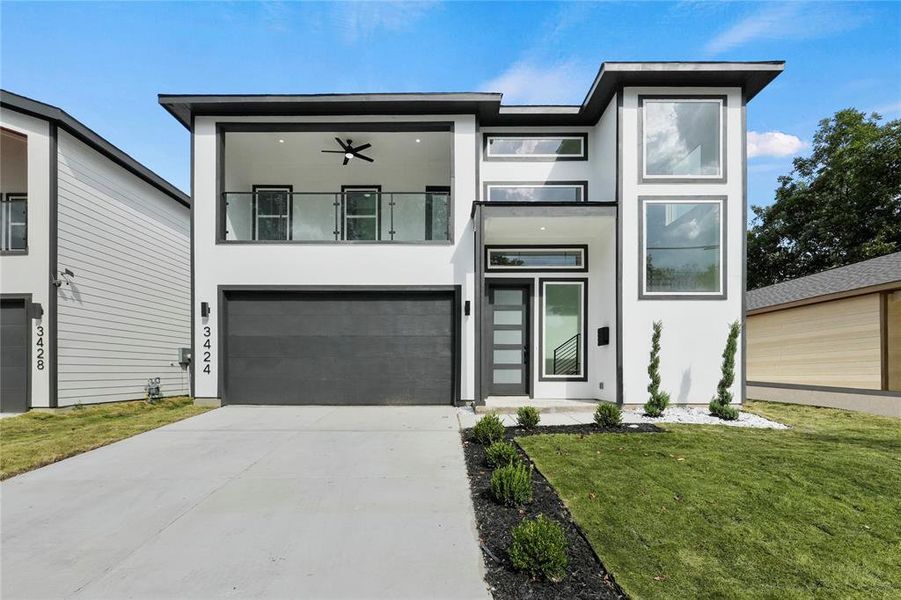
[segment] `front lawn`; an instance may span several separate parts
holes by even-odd
[[[4,479],[122,439],[176,421],[204,412],[209,409],[195,406],[190,398],[177,397],[150,404],[143,401],[125,402],[77,407],[65,412],[30,412],[19,416],[0,419],[0,479]]]
[[[733,428],[714,426],[664,425],[665,433],[654,435],[541,435],[516,439],[557,490],[616,581],[632,598],[808,598],[895,598],[901,588],[901,420],[835,410],[765,403],[748,403],[747,410],[793,426],[787,431]]]

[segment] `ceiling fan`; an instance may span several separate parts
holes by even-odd
[[[339,153],[344,155],[343,165],[347,165],[351,159],[358,158],[370,162],[374,162],[374,159],[360,154],[361,151],[371,147],[371,143],[366,143],[356,147],[354,147],[351,138],[344,141],[337,137],[335,137],[336,142],[341,146],[342,150],[320,150],[324,153]]]

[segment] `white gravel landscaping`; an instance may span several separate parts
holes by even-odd
[[[670,423],[708,425],[721,425],[733,427],[743,427],[781,429],[789,429],[786,425],[750,413],[740,412],[737,421],[725,421],[710,415],[705,407],[669,406],[662,417],[654,418],[643,415],[641,409],[624,410],[622,416],[624,424],[649,423],[655,424]],[[594,412],[581,410],[562,412],[542,412],[540,425],[572,425],[593,423]],[[471,407],[462,407],[457,410],[461,428],[471,428],[482,415],[476,415]],[[499,414],[505,426],[516,426],[516,414]]]
[[[737,421],[725,421],[709,414],[706,408],[678,406],[670,406],[665,411],[663,416],[657,418],[645,416],[641,410],[624,410],[622,414],[624,423],[669,423],[715,425],[723,425],[735,427],[748,427],[778,429],[789,429],[786,425],[770,420],[758,415],[744,412],[740,412]]]

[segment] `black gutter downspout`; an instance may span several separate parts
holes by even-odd
[[[741,111],[742,180],[742,246],[741,257],[742,263],[741,292],[741,339],[742,367],[740,381],[741,387],[739,395],[740,405],[744,405],[746,401],[747,375],[747,337],[746,333],[747,293],[747,162],[747,102],[744,90],[742,90]]]
[[[49,407],[54,408],[58,407],[58,288],[55,284],[59,274],[58,260],[58,125],[54,122],[49,122],[49,196],[48,200],[49,214],[49,272],[48,295],[48,319],[50,332],[47,338],[48,342],[49,371],[48,400]]]
[[[621,406],[624,402],[623,393],[623,347],[622,334],[623,330],[622,303],[622,201],[623,176],[622,171],[623,133],[622,129],[623,111],[623,88],[619,87],[616,92],[616,136],[617,140],[616,159],[616,293],[616,403]]]
[[[191,200],[190,213],[190,242],[189,249],[190,255],[189,259],[190,269],[190,337],[191,360],[188,366],[189,370],[189,392],[192,400],[195,396],[196,361],[195,334],[195,261],[194,257],[195,251],[195,196],[194,192],[195,186],[195,128],[194,117],[192,114],[190,132],[190,183],[189,187]]]

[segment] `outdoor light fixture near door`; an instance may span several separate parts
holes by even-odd
[[[62,272],[55,276],[51,276],[51,284],[58,288],[62,286],[63,282],[67,285],[71,285],[71,280],[75,278],[75,275],[70,269],[66,268]]]

